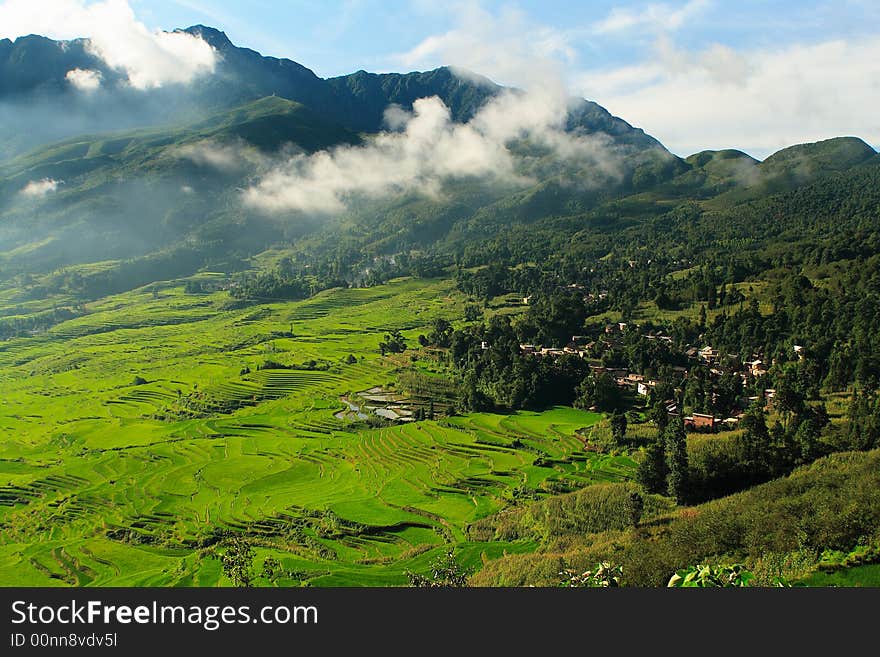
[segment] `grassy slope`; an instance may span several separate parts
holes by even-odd
[[[625,585],[663,586],[674,571],[699,563],[742,563],[766,575],[780,574],[799,580],[817,566],[822,550],[852,550],[857,544],[875,544],[880,508],[879,480],[880,450],[862,453],[852,452],[834,454],[795,470],[792,474],[730,496],[647,519],[637,530],[613,531],[554,536],[556,543],[534,554],[507,557],[494,562],[475,576],[476,585],[551,585],[557,581],[560,559],[577,569],[587,569],[598,561],[609,560],[623,566]],[[870,564],[807,577],[803,583],[810,585],[869,583],[877,577]],[[492,517],[480,524],[493,527]]]
[[[218,562],[195,544],[219,528],[249,532],[299,575],[317,585],[405,583],[404,569],[423,569],[446,542],[459,544],[460,558],[474,569],[484,560],[535,548],[533,543],[466,543],[465,524],[506,506],[515,487],[535,487],[548,478],[574,486],[629,477],[633,463],[584,454],[573,432],[598,420],[596,415],[568,409],[506,416],[479,415],[380,429],[357,428],[335,418],[341,395],[394,381],[394,360],[380,357],[376,348],[385,331],[399,327],[412,342],[434,316],[460,317],[463,300],[453,293],[450,282],[399,280],[378,288],[329,290],[305,302],[274,303],[231,310],[227,294],[185,295],[179,282],[161,285],[157,297],[143,288],[87,305],[88,315],[64,322],[37,336],[0,343],[0,585],[92,584],[97,585],[212,585],[221,581]],[[320,533],[313,523],[294,536],[277,529],[330,509],[341,519],[369,526],[369,532]],[[180,407],[177,395],[199,397],[202,411],[223,403],[234,412],[156,419]],[[266,358],[290,364],[316,359],[334,363],[328,371],[256,370]],[[532,465],[542,455],[553,460],[544,467]],[[359,359],[352,366],[341,362],[350,353]],[[136,375],[149,383],[133,386]],[[238,374],[246,364],[253,373]]]

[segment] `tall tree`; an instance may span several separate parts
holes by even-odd
[[[640,464],[637,473],[637,479],[647,492],[661,494],[666,493],[667,468],[662,431],[646,448],[644,458]]]
[[[668,424],[669,418],[665,401],[659,400],[654,403],[649,413],[649,417],[656,425],[659,431],[662,433]]]
[[[680,416],[669,424],[664,433],[666,445],[666,457],[669,470],[667,480],[669,494],[675,497],[678,504],[686,504],[688,500],[690,491],[689,470],[686,434],[683,421]]]
[[[610,423],[613,440],[619,446],[624,444],[627,427],[627,419],[625,414],[619,411],[615,410],[610,417]]]

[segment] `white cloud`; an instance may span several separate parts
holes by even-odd
[[[84,0],[7,0],[0,5],[0,37],[14,38],[34,33],[57,39],[88,38],[90,51],[114,68],[125,72],[131,85],[140,90],[176,83],[187,83],[199,75],[213,72],[217,56],[213,48],[203,40],[187,33],[152,31],[137,19],[127,0],[106,0],[95,2]]]
[[[354,197],[375,198],[401,192],[418,192],[430,195],[440,195],[445,181],[474,177],[489,183],[524,185],[531,179],[524,173],[534,166],[543,166],[537,157],[515,155],[509,147],[515,140],[526,139],[582,171],[578,184],[592,188],[620,175],[618,154],[606,136],[574,135],[563,131],[572,101],[563,78],[566,67],[573,62],[572,35],[533,24],[519,10],[503,9],[495,15],[471,3],[453,5],[460,25],[444,34],[430,37],[407,53],[395,55],[398,65],[427,68],[446,63],[464,77],[471,70],[528,90],[524,92],[505,91],[491,100],[466,124],[453,123],[448,109],[438,97],[417,99],[412,114],[394,106],[387,109],[384,123],[394,132],[384,132],[362,147],[344,147],[311,155],[298,154],[271,170],[243,194],[246,203],[266,211],[298,211],[308,213],[329,213],[343,211]]]
[[[37,181],[30,181],[24,188],[20,190],[20,194],[28,198],[35,199],[42,198],[56,191],[58,187],[63,182],[48,178]]]
[[[172,152],[173,156],[189,160],[196,164],[226,172],[234,172],[262,164],[262,158],[257,150],[243,142],[220,143],[207,140],[174,148]]]
[[[664,3],[649,4],[640,10],[629,8],[618,7],[611,10],[607,17],[593,26],[594,32],[598,34],[612,34],[639,28],[643,28],[653,31],[673,31],[678,29],[709,6],[709,0],[691,0],[677,8]]]
[[[502,84],[526,87],[532,89],[550,84],[559,85],[563,78],[566,67],[574,63],[576,56],[573,40],[576,34],[538,25],[519,10],[504,7],[498,14],[493,14],[474,4],[455,5],[458,27],[445,33],[428,37],[408,52],[391,56],[391,61],[399,67],[427,69],[442,65],[449,65],[487,76]]]
[[[876,101],[880,94],[880,42],[872,39],[857,41],[838,40],[815,44],[795,44],[781,49],[741,52],[720,45],[700,52],[683,52],[666,41],[659,41],[656,56],[642,64],[614,70],[583,74],[578,81],[579,91],[597,99],[611,111],[638,123],[678,154],[685,155],[704,149],[739,148],[761,157],[790,145],[845,135],[856,135],[875,145],[880,143],[880,123],[877,119]]]
[[[531,180],[520,171],[527,158],[515,156],[508,147],[514,141],[526,138],[533,144],[551,150],[558,157],[585,170],[578,183],[586,187],[597,185],[621,175],[617,167],[619,160],[609,139],[599,136],[577,136],[561,131],[568,105],[557,96],[535,93],[506,92],[493,99],[466,124],[453,123],[446,105],[437,97],[416,100],[410,115],[395,106],[386,117],[386,123],[398,127],[400,131],[381,133],[364,146],[339,148],[310,155],[298,154],[271,170],[243,194],[245,204],[269,212],[298,211],[306,214],[342,212],[355,198],[378,198],[402,192],[415,192],[433,196],[441,196],[443,184],[451,180],[474,178],[493,184],[525,185]]]
[[[97,89],[101,86],[102,76],[100,72],[86,69],[81,69],[77,68],[67,72],[66,77],[67,81],[75,87],[83,91],[93,91]]]
[[[388,132],[378,135],[369,145],[362,147],[344,147],[307,156],[303,155],[294,156],[264,177],[258,184],[245,192],[244,199],[247,204],[269,211],[294,210],[309,213],[329,213],[343,210],[347,201],[354,195],[374,198],[402,191],[417,190],[430,194],[437,194],[443,179],[475,176],[496,178],[512,176],[512,159],[504,147],[472,126],[453,123],[447,107],[437,97],[418,99],[401,132]],[[398,111],[396,119],[399,126],[402,119]]]
[[[683,155],[709,148],[739,148],[761,157],[786,146],[847,134],[859,136],[876,146],[880,143],[880,122],[876,118],[876,101],[880,94],[880,42],[874,39],[851,37],[819,43],[791,43],[773,48],[745,48],[717,43],[699,51],[683,50],[672,37],[700,20],[724,20],[723,4],[707,0],[668,0],[617,7],[595,24],[554,29],[537,25],[521,12],[510,10],[492,13],[480,8],[457,3],[442,11],[459,16],[459,27],[426,39],[410,52],[396,56],[399,63],[424,67],[450,63],[488,75],[501,82],[539,90],[550,96],[578,95],[593,99],[615,114],[651,133],[676,153]],[[647,56],[636,55],[620,66],[592,70],[579,64],[577,55],[612,41],[617,52],[623,39],[635,54],[646,44],[655,43]],[[860,10],[870,25],[866,0]]]

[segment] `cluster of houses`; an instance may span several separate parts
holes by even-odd
[[[582,336],[572,336],[571,342],[563,348],[550,348],[529,344],[520,344],[520,353],[540,357],[556,357],[572,354],[591,359],[590,367],[593,372],[599,374],[608,374],[620,388],[630,390],[641,396],[647,397],[657,385],[656,381],[648,379],[643,374],[631,372],[624,368],[605,367],[592,356],[595,343]],[[685,427],[691,431],[714,432],[723,429],[736,429],[743,414],[741,412],[731,417],[718,417],[708,414],[694,413],[684,418]],[[707,365],[714,376],[722,376],[728,367],[722,361],[738,362],[738,355],[723,355],[710,346],[700,348],[690,347],[684,352],[689,360]],[[745,385],[767,374],[769,367],[758,355],[752,355],[751,359],[736,367]],[[628,329],[625,321],[606,325],[604,342],[614,344],[617,336]],[[646,334],[647,339],[673,343],[673,337],[660,333]],[[763,392],[763,403],[768,406],[772,405],[776,391],[766,388]],[[678,416],[680,408],[671,400],[667,406],[667,412],[673,416]],[[740,407],[745,408],[760,400],[760,397],[749,397],[742,400]],[[689,367],[676,366],[672,369],[686,378],[688,374]],[[804,347],[795,344],[794,351],[799,357],[804,358]]]

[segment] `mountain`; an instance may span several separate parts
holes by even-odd
[[[343,144],[360,144],[360,136],[325,120],[301,104],[271,96],[179,127],[76,137],[0,163],[0,265],[10,274],[20,271],[44,271],[76,262],[139,257],[157,250],[179,247],[182,242],[218,241],[219,236],[208,237],[205,233],[220,224],[223,237],[213,250],[254,252],[279,235],[277,231],[260,229],[240,230],[236,228],[249,223],[236,208],[236,196],[251,170],[260,163],[261,152],[272,152],[291,142],[307,153]],[[44,180],[56,181],[57,189],[50,195],[26,198],[27,185]]]
[[[307,220],[292,229],[242,207],[237,196],[255,172],[254,161],[212,167],[180,154],[202,141],[227,151],[210,157],[238,158],[241,144],[270,156],[288,143],[307,152],[356,143],[383,128],[384,113],[391,104],[409,109],[418,98],[437,96],[447,105],[454,121],[464,122],[505,89],[484,77],[443,67],[429,72],[373,74],[364,71],[326,80],[295,61],[268,57],[233,44],[223,32],[200,24],[185,31],[206,40],[218,53],[216,72],[196,78],[192,83],[139,91],[126,84],[123,75],[89,52],[87,40],[55,41],[36,35],[0,43],[0,119],[0,150],[8,156],[0,165],[0,261],[8,273],[41,271],[96,259],[140,258],[154,252],[210,243],[211,254],[232,251],[247,256],[292,233],[301,234]],[[480,213],[494,218],[476,221],[485,227],[508,215],[516,221],[530,221],[544,213],[588,207],[624,189],[671,177],[685,166],[657,141],[592,102],[573,98],[566,128],[573,135],[599,135],[620,152],[620,176],[603,189],[586,187],[579,182],[594,175],[581,165],[562,164],[527,143],[520,146],[537,168],[523,173],[536,179],[531,189],[453,187],[450,202],[414,197],[398,199],[389,213],[381,201],[363,207],[401,226],[392,230],[380,221],[376,229],[386,231],[386,251],[445,238],[458,222]],[[77,68],[93,70],[101,75],[101,87],[86,94],[69,84],[66,73]],[[22,192],[42,180],[53,186],[51,194],[30,196]],[[417,230],[425,223],[417,217],[431,215],[431,230]],[[359,223],[365,218],[355,210],[350,220]]]
[[[98,58],[86,51],[86,40],[82,39],[61,42],[37,35],[28,35],[17,39],[13,42],[8,39],[0,40],[0,97],[8,98],[26,94],[37,95],[49,95],[65,91],[70,86],[65,77],[69,71],[77,68],[99,70],[112,81],[119,77]]]
[[[99,283],[81,288],[93,295],[126,289],[163,277],[185,276],[205,267],[229,270],[247,268],[267,248],[290,253],[306,263],[334,262],[334,271],[356,277],[374,260],[415,252],[467,259],[478,265],[493,252],[523,262],[549,256],[572,238],[589,242],[597,235],[614,235],[650,223],[676,207],[697,205],[709,213],[725,212],[838,175],[846,175],[878,157],[870,146],[853,137],[788,148],[760,162],[737,150],[700,153],[682,159],[670,154],[658,141],[591,101],[572,98],[564,127],[572,145],[588,136],[586,154],[562,158],[557,150],[523,138],[510,143],[519,179],[489,183],[478,179],[452,178],[444,182],[441,193],[425,194],[409,189],[349,200],[345,209],[329,217],[279,212],[267,214],[243,203],[241,193],[293,151],[304,153],[372,143],[390,104],[408,108],[420,97],[439,96],[455,121],[464,122],[505,89],[482,77],[445,67],[426,72],[373,74],[364,71],[326,80],[295,61],[268,57],[233,44],[222,31],[198,25],[186,31],[205,39],[219,54],[217,70],[186,85],[140,91],[122,83],[120,75],[90,54],[85,41],[57,42],[34,35],[0,43],[0,119],[0,141],[8,154],[0,163],[0,283],[17,275],[50,275],[64,267],[79,267]],[[100,71],[105,85],[93,93],[80,93],[65,81],[66,72],[77,67]],[[100,261],[107,263],[95,270],[85,266]]]
[[[727,194],[719,196],[717,204],[738,203],[756,199],[769,195],[788,191],[832,174],[846,171],[866,162],[877,155],[873,148],[860,139],[853,137],[840,137],[808,144],[795,145],[774,153],[762,162],[752,164],[740,159],[740,165],[730,172],[741,184]]]
[[[471,73],[458,74],[446,66],[429,72],[373,74],[364,71],[325,80],[306,67],[291,60],[264,56],[250,49],[235,46],[222,31],[198,24],[183,31],[206,40],[219,54],[215,73],[201,76],[187,86],[175,85],[144,91],[130,89],[119,72],[88,52],[86,40],[56,41],[35,35],[0,42],[0,118],[8,118],[0,127],[0,155],[5,147],[7,155],[44,143],[81,133],[192,121],[200,115],[231,108],[271,95],[300,103],[326,119],[354,132],[376,132],[382,129],[384,113],[389,104],[409,109],[417,98],[437,96],[448,106],[454,121],[467,121],[486,102],[504,89],[485,78]],[[573,108],[568,119],[569,130],[607,134],[616,142],[643,148],[663,148],[657,141],[592,102],[572,98]],[[67,72],[77,68],[99,71],[103,81],[100,91],[83,95],[66,80]],[[39,121],[28,122],[21,109],[27,104],[28,114],[34,115],[34,103]]]

